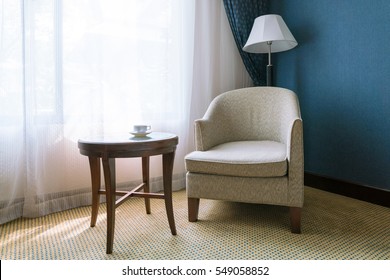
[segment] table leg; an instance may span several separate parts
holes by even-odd
[[[115,210],[116,194],[115,196],[116,188],[115,165],[115,158],[109,158],[103,157],[102,159],[104,176],[106,193],[107,220],[107,246],[106,250],[107,254],[112,254],[114,236],[115,224]]]
[[[89,156],[89,161],[91,174],[92,188],[92,206],[91,223],[91,227],[94,227],[96,224],[98,211],[100,202],[99,200],[100,196],[98,192],[99,192],[101,182],[100,165],[100,158],[91,156]]]
[[[163,154],[162,159],[163,157],[163,176],[164,194],[165,204],[168,220],[172,235],[176,235],[177,234],[175,224],[173,211],[172,196],[172,175],[173,171],[174,157],[175,153],[173,152],[171,153]]]
[[[142,165],[143,183],[145,184],[144,189],[143,189],[145,193],[149,193],[150,191],[150,174],[149,170],[150,162],[150,157],[142,157]],[[145,201],[146,213],[149,214],[151,213],[150,200],[150,198],[146,198],[145,196]]]

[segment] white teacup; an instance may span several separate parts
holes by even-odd
[[[133,131],[137,133],[144,133],[151,129],[151,126],[149,125],[134,125],[133,127]]]

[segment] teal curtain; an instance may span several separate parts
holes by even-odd
[[[248,38],[254,21],[257,17],[268,13],[269,7],[269,0],[223,0],[224,6],[235,41],[245,66],[255,86],[259,86],[266,85],[266,72],[267,56],[263,54],[255,54],[244,52],[242,49]]]

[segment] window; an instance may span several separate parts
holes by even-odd
[[[25,114],[24,119],[35,124],[54,123],[65,123],[76,118],[81,122],[101,121],[110,122],[126,118],[128,123],[140,121],[158,122],[162,116],[173,121],[180,120],[186,106],[184,69],[186,61],[191,58],[182,47],[184,43],[183,36],[185,27],[178,19],[182,18],[184,4],[180,1],[166,0],[143,1],[131,0],[124,1],[68,0],[48,0],[18,1],[2,0],[3,9],[14,13],[4,13],[1,34],[2,61],[0,95],[2,124],[16,122],[20,124],[20,116]]]

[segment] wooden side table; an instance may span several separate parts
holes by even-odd
[[[90,166],[92,185],[92,204],[91,227],[95,226],[98,212],[100,195],[106,195],[107,215],[107,246],[106,250],[107,254],[112,253],[114,236],[115,220],[115,211],[118,206],[131,197],[141,197],[145,198],[146,214],[151,214],[150,203],[150,198],[157,198],[164,199],[169,224],[172,234],[176,236],[176,229],[174,219],[172,199],[172,176],[175,152],[178,142],[178,138],[175,134],[157,132],[153,132],[143,137],[133,137],[129,134],[119,135],[106,135],[79,139],[78,144],[79,150],[82,155],[88,156]],[[115,158],[131,158],[134,157],[142,157],[142,171],[143,183],[130,191],[116,191]],[[149,186],[149,168],[150,156],[162,155],[163,171],[163,181],[164,193],[150,193]],[[105,189],[101,189],[100,158],[103,165],[104,181]],[[118,200],[116,196],[121,196]]]

